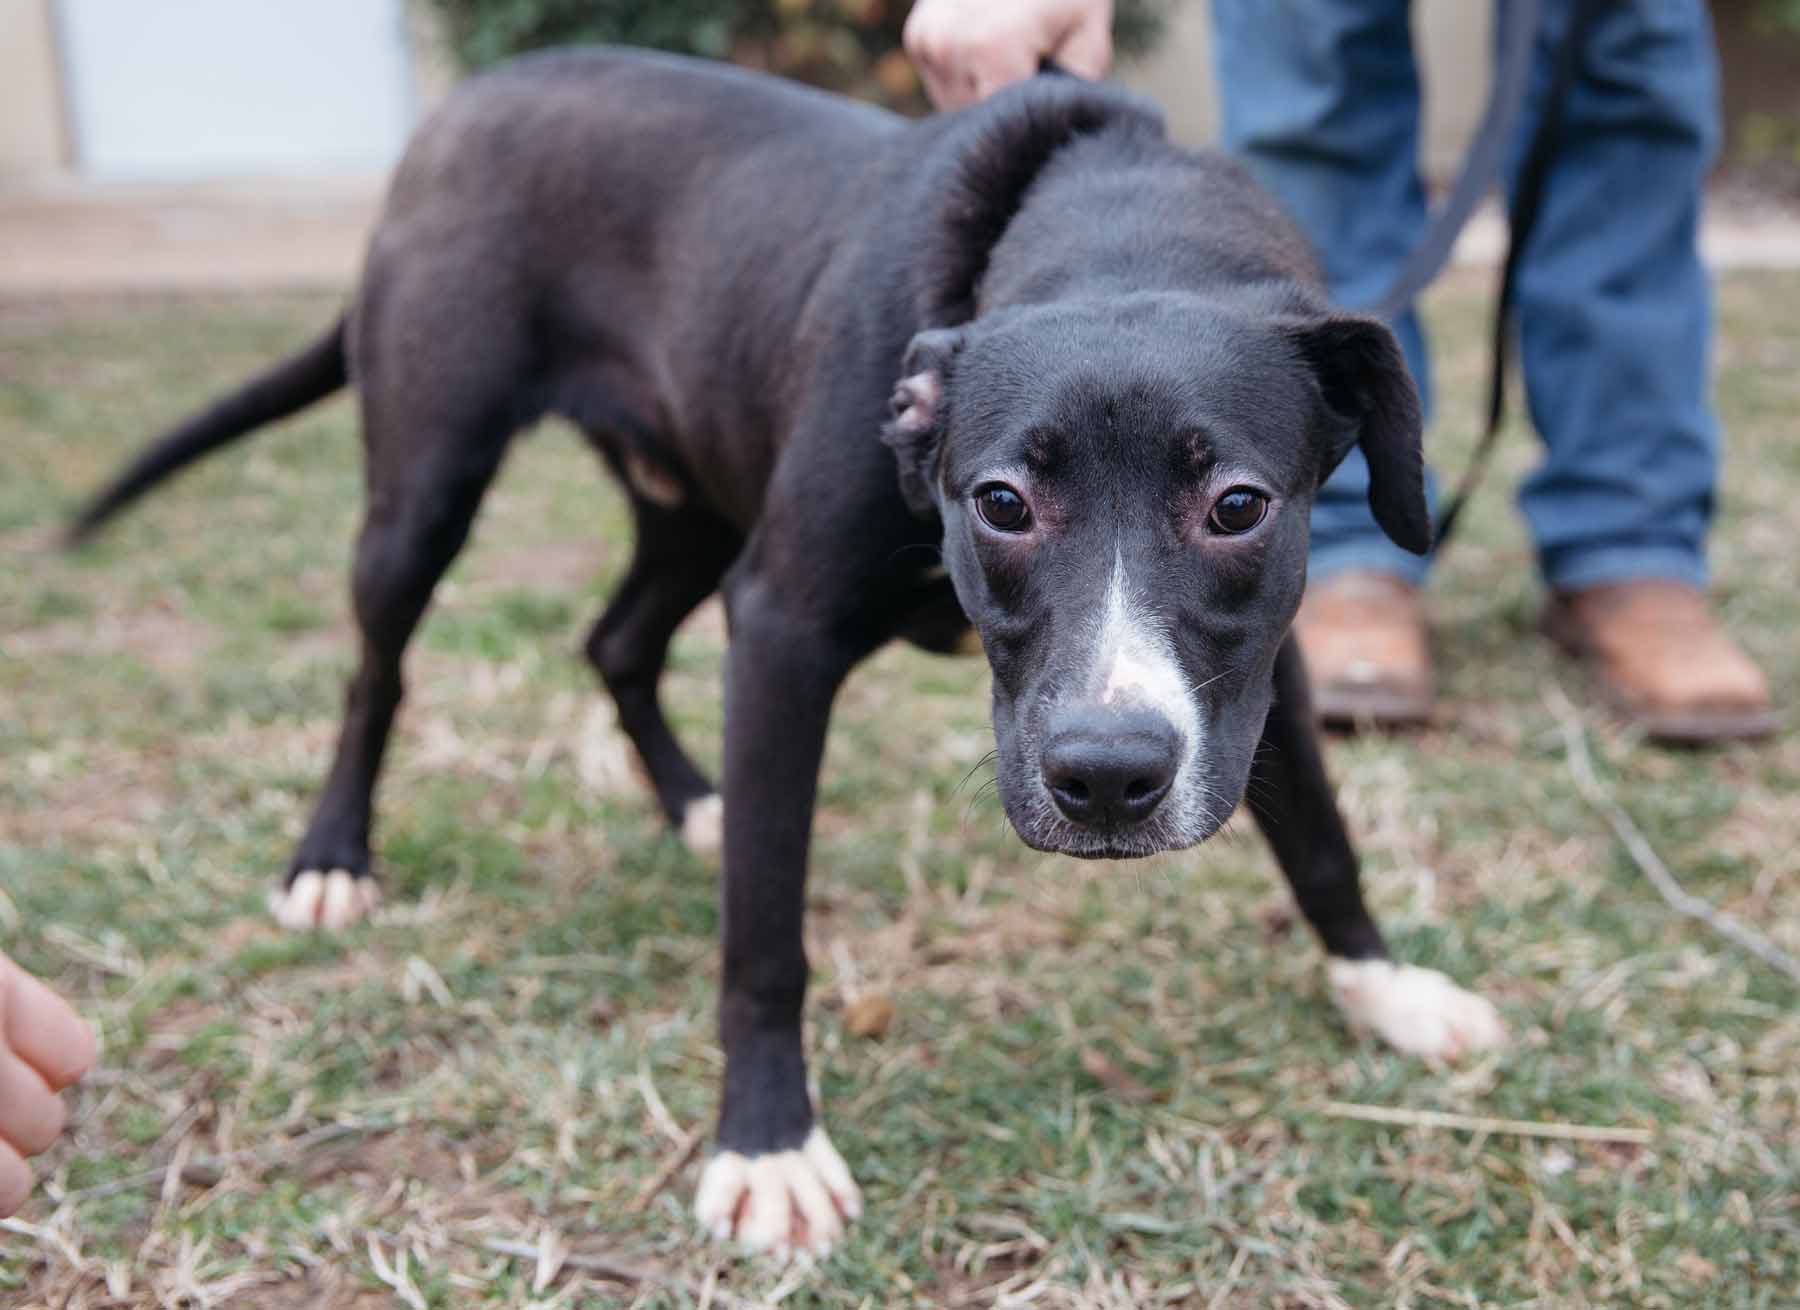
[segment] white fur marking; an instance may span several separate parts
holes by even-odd
[[[815,1126],[800,1149],[749,1157],[734,1151],[719,1152],[706,1165],[695,1197],[696,1220],[716,1239],[727,1242],[734,1238],[752,1253],[770,1253],[784,1260],[802,1252],[818,1258],[828,1253],[863,1209],[859,1192],[844,1161],[821,1128]]]
[[[704,860],[716,863],[722,855],[723,841],[723,805],[721,796],[714,792],[690,802],[684,813],[681,829],[681,838],[692,854]]]
[[[1133,704],[1160,713],[1184,735],[1183,772],[1199,752],[1201,729],[1200,717],[1187,681],[1162,627],[1136,603],[1131,596],[1122,555],[1117,549],[1102,617],[1095,664],[1101,702],[1108,705]]]
[[[1468,1053],[1505,1044],[1507,1033],[1496,1008],[1484,998],[1462,988],[1438,971],[1381,960],[1330,960],[1327,974],[1333,999],[1353,1026],[1371,1031],[1398,1051],[1431,1059],[1456,1059]]]
[[[340,868],[327,873],[311,870],[301,872],[285,890],[278,889],[270,896],[270,910],[279,925],[290,931],[340,931],[371,915],[379,900],[378,888],[371,878],[360,878]]]

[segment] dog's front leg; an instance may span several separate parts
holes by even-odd
[[[723,985],[719,1018],[726,1065],[716,1153],[704,1170],[696,1200],[696,1216],[712,1233],[758,1252],[824,1254],[861,1210],[860,1195],[844,1162],[817,1121],[810,1101],[800,1031],[808,968],[802,938],[807,848],[828,718],[835,692],[856,659],[865,653],[783,600],[773,585],[734,575],[726,588],[731,637],[727,661],[724,796]]]
[[[1436,971],[1393,962],[1361,895],[1358,863],[1324,769],[1308,696],[1306,675],[1296,643],[1290,635],[1277,655],[1275,698],[1257,754],[1260,790],[1253,810],[1302,911],[1328,951],[1328,971],[1333,999],[1355,1027],[1371,1030],[1397,1049],[1430,1058],[1450,1058],[1504,1042],[1505,1030],[1493,1005]]]

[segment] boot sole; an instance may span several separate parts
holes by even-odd
[[[1777,717],[1773,710],[1735,713],[1661,714],[1634,709],[1619,702],[1616,697],[1608,697],[1614,711],[1642,730],[1652,740],[1670,745],[1702,746],[1725,742],[1762,739],[1773,735],[1778,727]]]
[[[1353,730],[1367,726],[1381,729],[1418,728],[1428,726],[1432,719],[1433,708],[1431,696],[1378,687],[1360,688],[1317,686],[1312,689],[1313,708],[1317,717],[1326,727],[1336,730]]]

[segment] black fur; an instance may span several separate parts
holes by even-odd
[[[1425,501],[1423,460],[1419,438],[1422,420],[1419,398],[1409,378],[1400,348],[1391,333],[1370,319],[1339,315],[1303,323],[1294,329],[1294,341],[1317,374],[1328,405],[1345,419],[1346,433],[1361,446],[1371,472],[1370,503],[1377,522],[1393,541],[1415,554],[1425,554],[1432,546],[1432,527]]]

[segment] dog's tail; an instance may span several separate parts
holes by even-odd
[[[119,511],[181,468],[263,425],[292,414],[342,388],[346,384],[345,321],[341,318],[322,336],[299,353],[285,359],[151,443],[79,514],[66,533],[67,546],[82,544]]]

